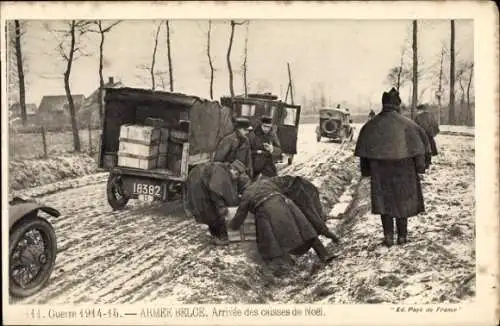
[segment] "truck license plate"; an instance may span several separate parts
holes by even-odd
[[[150,202],[154,200],[155,199],[161,199],[162,197],[162,190],[160,185],[152,185],[144,183],[134,183],[133,186],[133,193],[138,196],[138,199],[141,200]]]

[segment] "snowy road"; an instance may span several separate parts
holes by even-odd
[[[366,182],[358,183],[357,160],[352,157],[353,144],[339,152],[339,144],[323,141],[317,144],[314,132],[315,124],[300,125],[299,152],[291,166],[285,168],[282,173],[299,174],[307,177],[320,187],[326,211],[343,207],[328,224],[344,236],[344,245],[336,249],[341,257],[332,266],[313,274],[317,257],[311,253],[298,259],[296,267],[291,275],[282,279],[267,278],[263,273],[254,244],[234,244],[227,248],[213,247],[203,227],[186,218],[179,204],[169,204],[152,206],[130,201],[128,209],[114,213],[106,202],[104,175],[94,177],[89,185],[81,186],[74,180],[75,187],[42,196],[37,199],[60,210],[63,216],[52,220],[57,234],[59,251],[54,272],[48,285],[37,294],[18,303],[130,303],[134,302],[211,303],[315,302],[322,301],[341,303],[386,302],[435,302],[453,282],[446,282],[446,275],[453,276],[460,285],[460,300],[469,296],[474,261],[473,242],[473,197],[474,137],[438,136],[437,143],[445,147],[425,185],[424,194],[431,204],[430,212],[409,226],[415,230],[416,242],[408,245],[409,251],[398,247],[389,254],[378,246],[380,229],[377,218],[368,215],[369,201]],[[407,289],[406,282],[423,284],[425,276],[437,284],[427,297]],[[396,272],[400,281],[399,287],[392,287],[395,283],[387,282],[387,287],[377,278]],[[451,186],[462,188],[445,198],[443,190]],[[400,265],[397,255],[409,255],[405,265]],[[452,229],[455,219],[460,219],[461,224]],[[470,283],[460,284],[462,275]],[[446,177],[458,174],[461,180]],[[445,243],[445,236],[461,234],[448,239]],[[430,256],[423,257],[425,248]],[[364,293],[362,287],[371,287]]]

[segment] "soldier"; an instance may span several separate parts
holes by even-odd
[[[325,222],[327,217],[323,210],[318,189],[313,183],[302,177],[298,176],[284,175],[270,178],[270,181],[275,183],[283,194],[292,200],[303,213],[319,234],[331,239],[337,243],[341,242],[339,239],[334,233],[328,229]]]
[[[249,133],[249,140],[252,153],[253,171],[253,177],[256,178],[260,174],[269,177],[277,176],[277,170],[274,163],[275,159],[281,157],[281,144],[276,134],[273,130],[272,118],[267,116],[261,117],[261,122],[254,130]]]
[[[436,143],[434,137],[440,132],[438,124],[432,113],[428,111],[428,106],[424,104],[416,106],[417,114],[415,118],[415,122],[422,127],[425,131],[428,137],[431,149],[431,155],[434,156],[438,154]]]
[[[369,119],[375,118],[373,117],[376,115],[374,111],[372,110],[370,110],[369,115]]]
[[[233,230],[238,230],[250,212],[254,213],[255,219],[258,252],[262,258],[277,273],[285,273],[291,255],[303,255],[312,247],[323,263],[329,262],[336,257],[327,250],[318,238],[318,233],[294,202],[283,195],[279,187],[270,179],[264,178],[258,180],[251,184],[245,189],[239,206],[233,219],[229,221],[228,226]]]
[[[425,132],[413,121],[404,117],[399,113],[401,100],[397,91],[393,88],[390,92],[384,92],[382,99],[383,110],[361,128],[355,150],[355,156],[360,157],[360,165],[362,176],[371,178],[371,191],[372,213],[381,215],[382,224],[384,235],[384,244],[389,247],[394,244],[394,219],[396,220],[397,234],[397,244],[405,244],[407,240],[407,225],[408,217],[414,216],[424,211],[424,201],[418,173],[424,173],[428,165],[425,158],[431,150]]]
[[[196,166],[190,171],[186,184],[187,191],[185,200],[188,207],[197,222],[208,225],[210,233],[214,238],[215,245],[225,245],[229,243],[228,238],[225,218],[228,206],[237,206],[239,201],[238,196],[238,189],[239,179],[245,175],[246,166],[241,162],[236,160],[232,163],[210,162]]]
[[[214,161],[219,162],[226,162],[231,163],[237,160],[241,161],[246,167],[246,172],[251,178],[253,175],[253,170],[251,153],[249,141],[247,137],[251,128],[249,119],[244,118],[235,118],[235,130],[231,133],[225,136],[219,143],[215,152]]]

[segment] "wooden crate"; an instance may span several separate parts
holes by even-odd
[[[161,136],[160,128],[149,126],[129,124],[125,124],[120,127],[120,139],[124,139],[147,145],[158,142]]]
[[[243,224],[239,230],[235,231],[228,229],[228,238],[230,242],[245,242],[249,241],[251,242],[256,241],[256,237],[255,220],[253,214],[249,213]],[[237,207],[229,207],[228,219],[232,219],[236,213]]]
[[[154,169],[157,167],[158,156],[142,156],[131,154],[118,153],[118,166],[149,170]]]
[[[157,143],[153,143],[149,145],[127,141],[126,139],[120,139],[119,146],[119,154],[126,154],[137,155],[142,157],[146,157],[157,156],[159,152],[160,145]]]

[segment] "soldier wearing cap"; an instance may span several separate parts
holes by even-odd
[[[237,206],[239,202],[238,194],[241,186],[246,186],[249,177],[245,174],[246,166],[241,162],[236,160],[231,163],[223,162],[209,162],[197,165],[190,171],[186,183],[186,206],[193,215],[196,222],[208,225],[211,234],[216,245],[225,245],[229,243],[225,218],[228,213],[227,206]]]
[[[251,152],[249,141],[247,136],[251,128],[249,119],[244,118],[236,118],[234,122],[235,126],[235,130],[221,139],[216,149],[214,157],[214,161],[219,162],[226,162],[231,163],[238,160],[246,166],[246,172],[251,178],[253,175],[253,170]]]
[[[261,174],[267,177],[272,177],[277,176],[277,170],[274,161],[281,156],[281,145],[278,137],[273,129],[272,118],[268,116],[263,116],[259,125],[254,130],[249,133],[249,140],[252,154],[253,170],[253,174],[254,178]]]
[[[415,122],[422,127],[425,131],[428,137],[431,149],[431,155],[434,156],[438,155],[437,146],[434,138],[437,136],[440,131],[439,126],[433,114],[428,111],[428,105],[424,104],[416,106],[417,114],[415,118]]]

